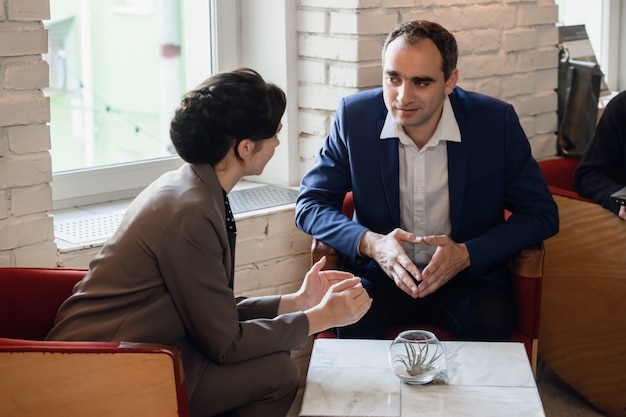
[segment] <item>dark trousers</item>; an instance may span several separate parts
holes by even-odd
[[[289,352],[278,352],[242,362],[226,365],[218,366],[207,361],[194,394],[190,401],[190,411],[192,417],[206,417],[210,416],[229,417],[250,417],[285,416],[289,410],[296,396],[300,380],[300,374],[298,366],[290,356]]]
[[[364,317],[356,324],[336,329],[339,338],[356,338],[379,339],[385,338],[384,330],[389,327],[406,326],[417,328],[421,325],[437,326],[450,332],[456,340],[501,341],[508,340],[513,330],[514,314],[512,295],[509,289],[485,280],[475,279],[454,278],[434,293],[422,299],[414,299],[397,288],[393,280],[384,275],[380,275],[370,278],[362,278],[363,285],[373,299],[372,307]]]

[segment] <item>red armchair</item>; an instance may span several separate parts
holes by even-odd
[[[533,372],[536,373],[542,288],[544,249],[542,243],[532,247],[524,249],[520,254],[509,262],[509,269],[512,275],[516,317],[516,325],[511,340],[524,343]],[[342,258],[334,249],[323,242],[313,239],[311,253],[311,262],[314,263],[323,256],[327,257],[326,269],[343,269]],[[431,330],[442,340],[450,340],[453,336],[444,329],[426,326],[416,322],[414,328],[426,328]],[[342,211],[346,216],[351,217],[354,209],[352,195],[348,192],[343,204]],[[392,328],[387,330],[387,337],[392,339],[405,328]],[[317,337],[335,337],[333,330],[328,330],[317,335]]]
[[[574,172],[580,161],[578,159],[562,158],[555,158],[543,160],[538,163],[551,192],[555,195],[563,196],[578,200],[591,201],[580,196],[575,189],[574,180]]]
[[[558,206],[560,222],[560,232],[544,242],[546,248],[539,353],[541,360],[565,382],[609,417],[625,416],[626,407],[626,278],[626,223],[600,205],[578,195],[574,187],[574,171],[580,161],[574,159],[559,158],[538,162]]]
[[[87,273],[84,269],[50,268],[0,268],[0,391],[3,399],[0,403],[0,416],[25,416],[72,417],[96,415],[135,416],[143,415],[160,416],[189,416],[181,357],[174,346],[119,342],[64,342],[42,341],[52,327],[58,307],[71,294],[73,286]]]

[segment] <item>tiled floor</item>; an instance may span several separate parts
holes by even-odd
[[[606,416],[594,408],[572,389],[562,381],[548,368],[544,368],[540,374],[540,377],[537,383],[538,389],[545,411],[546,417],[603,417]]]

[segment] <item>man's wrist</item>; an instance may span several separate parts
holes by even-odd
[[[374,239],[376,238],[376,234],[370,230],[366,230],[362,235],[357,248],[357,256],[372,258],[372,253],[373,253],[372,249]]]

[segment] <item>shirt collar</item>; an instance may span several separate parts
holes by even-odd
[[[433,135],[426,145],[429,146],[435,146],[439,141],[444,140],[454,142],[461,142],[461,136],[459,127],[457,122],[448,96],[446,96],[444,100],[443,109],[441,118]],[[393,117],[390,111],[387,114],[379,139],[401,138],[406,136],[402,128]]]

